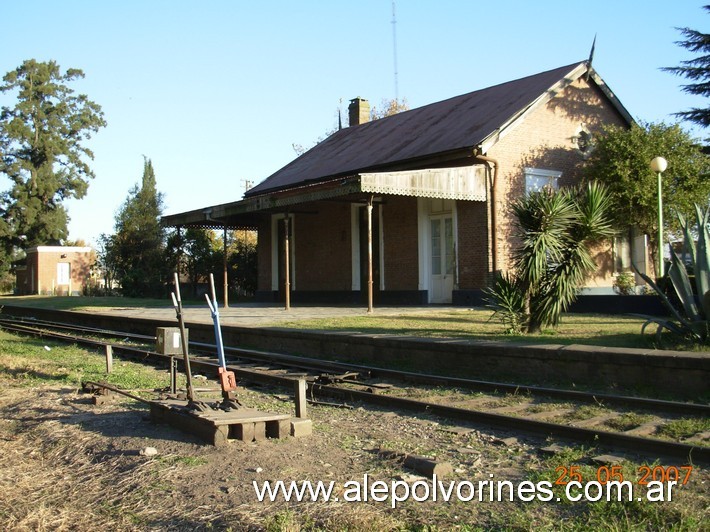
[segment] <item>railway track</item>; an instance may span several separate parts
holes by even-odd
[[[390,409],[437,416],[466,424],[472,423],[608,448],[620,452],[644,455],[651,458],[672,458],[694,463],[710,463],[710,405],[528,386],[414,373],[233,347],[224,347],[229,367],[240,380],[293,388],[294,379],[306,377],[311,400],[336,397],[343,401],[357,401]],[[114,353],[156,363],[168,363],[171,356],[153,352],[155,337],[38,320],[18,319],[1,316],[0,328],[17,333],[34,335],[93,348],[111,345]],[[216,375],[217,364],[213,345],[190,342],[192,370]]]

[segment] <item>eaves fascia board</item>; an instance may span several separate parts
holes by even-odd
[[[628,124],[630,126],[636,123],[636,122],[632,116],[619,100],[613,92],[605,82],[590,65],[589,70],[590,77],[594,80],[595,83],[606,96],[615,108]]]
[[[259,195],[245,200],[250,202],[250,212],[265,211],[287,208],[294,205],[336,198],[359,192],[359,182],[351,177],[335,180],[340,182],[339,186],[331,187],[333,186],[326,187],[314,185],[285,190],[275,193]],[[326,183],[332,185],[332,180]]]

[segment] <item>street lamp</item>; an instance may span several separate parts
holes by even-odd
[[[650,167],[653,172],[657,173],[658,214],[658,268],[657,270],[659,278],[663,277],[664,273],[663,268],[663,223],[662,200],[662,182],[661,175],[666,169],[668,164],[665,158],[661,157],[656,157],[650,161]]]

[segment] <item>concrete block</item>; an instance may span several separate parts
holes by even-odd
[[[263,421],[253,423],[254,429],[254,441],[262,441],[266,439],[266,423]]]
[[[312,434],[312,422],[310,419],[306,419],[292,418],[291,423],[290,421],[291,435],[294,437],[298,437],[307,436]]]
[[[254,434],[255,432],[254,423],[247,422],[245,423],[238,424],[231,426],[234,433],[234,438],[238,440],[246,442],[250,442],[254,440]]]
[[[266,436],[269,438],[285,438],[289,436],[291,432],[291,425],[290,420],[278,420],[274,421],[266,421]]]

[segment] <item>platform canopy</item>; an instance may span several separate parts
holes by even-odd
[[[360,174],[361,192],[457,200],[486,201],[486,171],[483,165],[464,167],[428,169],[380,173],[366,173]]]
[[[358,202],[374,194],[383,196],[392,195],[474,201],[486,201],[486,169],[484,164],[464,167],[427,169],[374,173],[364,173],[323,183],[248,198],[235,202],[217,205],[173,215],[162,216],[162,225],[169,227],[189,226],[216,229],[256,229],[261,214],[283,212],[298,205],[322,201],[334,200]]]

